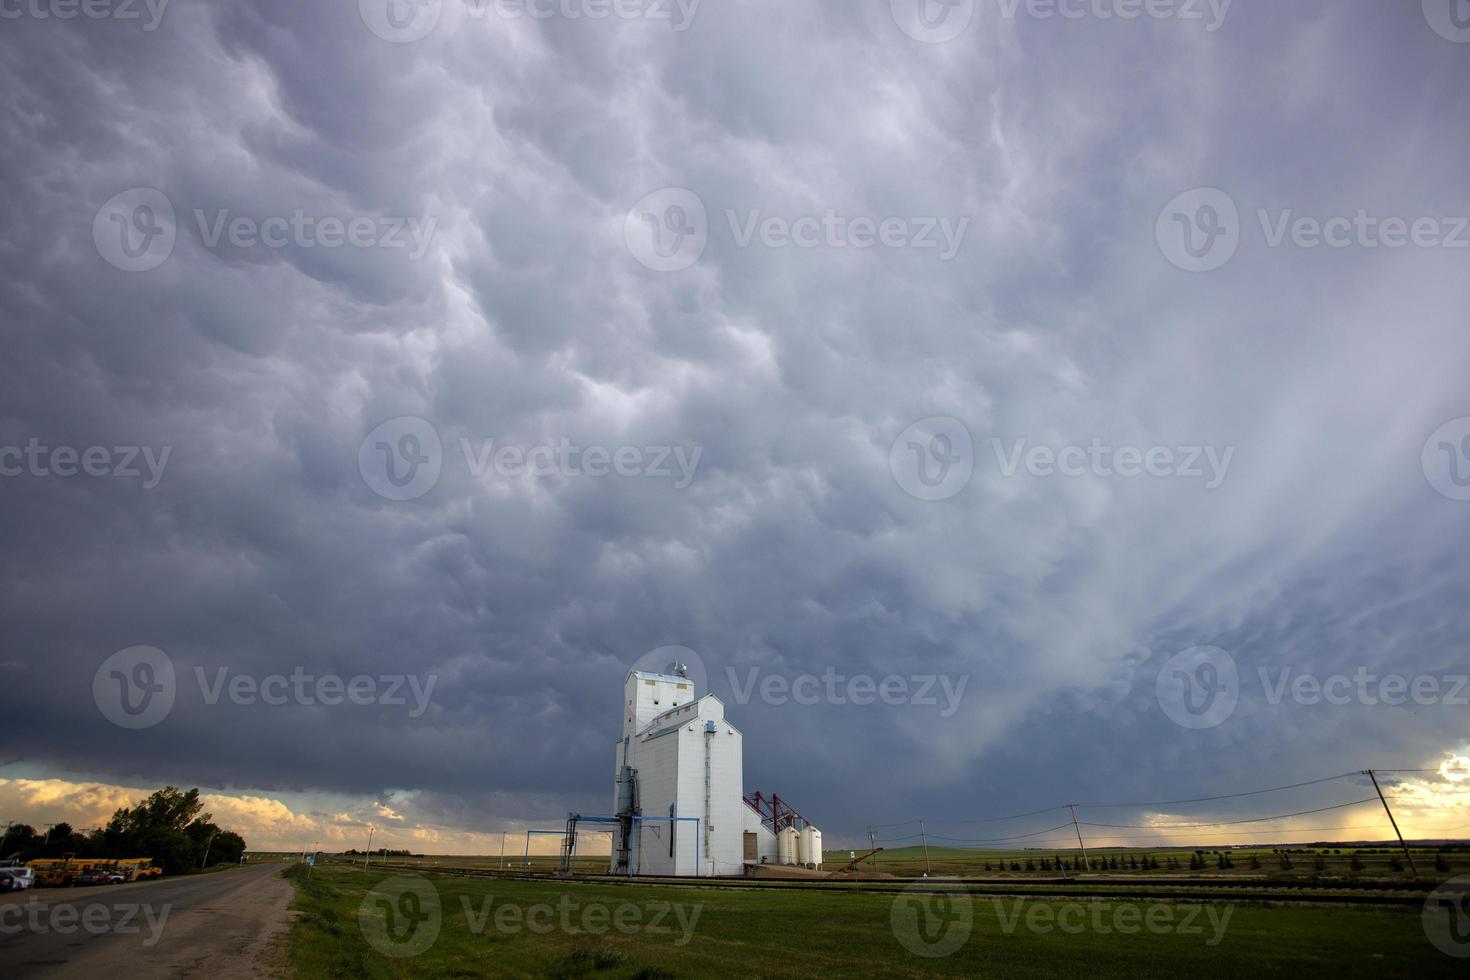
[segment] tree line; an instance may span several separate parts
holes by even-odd
[[[183,791],[169,785],[131,807],[118,808],[105,826],[81,832],[65,822],[56,823],[43,833],[29,824],[13,824],[0,839],[0,859],[26,861],[74,854],[80,858],[149,858],[169,876],[216,864],[239,863],[247,845],[243,837],[214,823],[212,814],[205,812],[198,788]]]

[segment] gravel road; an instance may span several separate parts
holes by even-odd
[[[279,948],[289,926],[292,887],[278,876],[283,865],[269,864],[199,875],[120,885],[60,889],[50,888],[0,895],[0,976],[9,977],[169,978],[210,976],[210,980],[237,980],[284,975]]]

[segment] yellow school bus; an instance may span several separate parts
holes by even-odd
[[[35,876],[35,884],[40,887],[69,887],[82,872],[90,870],[101,862],[95,859],[77,859],[74,854],[66,854],[62,858],[52,859],[37,859],[28,863]]]
[[[162,869],[153,865],[151,859],[145,858],[131,858],[129,859],[119,859],[112,863],[116,871],[126,876],[127,881],[139,881],[162,877],[163,873]]]

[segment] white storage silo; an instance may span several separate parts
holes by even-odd
[[[800,833],[798,841],[798,863],[805,867],[812,869],[820,869],[823,860],[822,841],[821,831],[808,824]]]
[[[794,865],[798,863],[798,847],[799,835],[795,828],[788,825],[778,833],[778,862],[783,865]]]

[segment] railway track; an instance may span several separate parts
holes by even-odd
[[[800,879],[623,877],[593,874],[571,875],[389,862],[374,864],[372,868],[411,873],[549,883],[594,884],[637,888],[650,886],[692,889],[709,888],[866,893],[871,894],[952,894],[958,887],[977,897],[1017,897],[1209,902],[1216,901],[1241,901],[1331,905],[1422,906],[1434,885],[1422,882],[1281,882],[1254,880],[1148,879],[1085,881],[1055,878],[1025,880],[986,878],[866,878],[806,880]],[[346,867],[354,862],[330,861]]]

